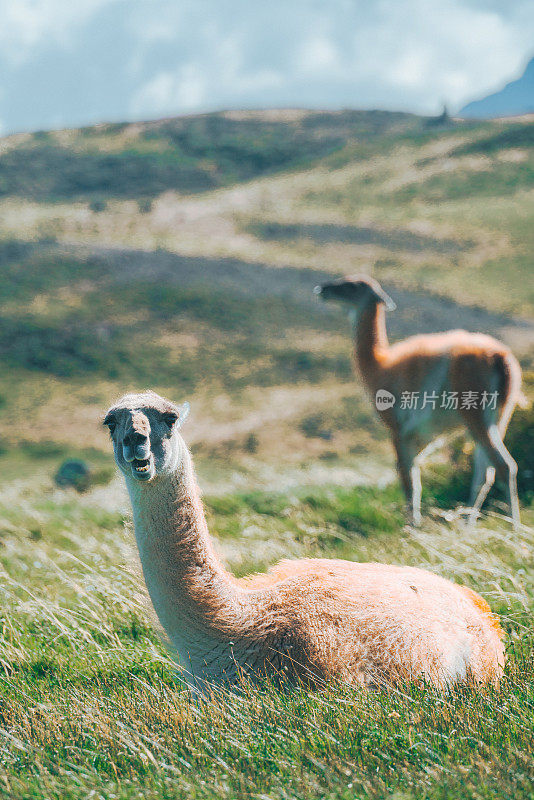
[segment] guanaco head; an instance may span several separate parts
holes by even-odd
[[[314,291],[322,300],[334,300],[345,303],[359,310],[371,304],[384,303],[387,310],[393,310],[397,307],[394,302],[375,279],[368,276],[346,276],[339,279],[327,282],[315,287]]]
[[[147,482],[161,475],[171,474],[179,465],[185,446],[178,431],[188,415],[189,409],[188,402],[179,407],[151,391],[125,395],[110,408],[102,423],[108,427],[113,444],[116,463],[127,478],[133,477],[136,481]]]

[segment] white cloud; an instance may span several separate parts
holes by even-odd
[[[324,35],[320,36],[315,35],[304,41],[298,49],[296,60],[298,66],[302,71],[310,73],[327,70],[337,72],[341,66],[338,50],[333,40],[328,38]]]
[[[168,72],[161,72],[142,86],[133,98],[131,105],[131,112],[135,115],[164,115],[174,108],[180,108],[186,112],[195,110],[201,107],[206,98],[206,85],[200,69],[193,64],[188,64],[175,74]]]
[[[429,67],[429,58],[425,48],[422,48],[417,51],[400,52],[398,59],[392,63],[386,73],[385,76],[391,83],[400,87],[404,87],[414,89],[420,89],[425,86],[428,79]]]
[[[269,4],[243,0],[0,0],[0,60],[6,93],[0,100],[0,114],[9,129],[50,126],[59,115],[66,125],[83,123],[85,96],[92,100],[86,119],[159,116],[227,107],[292,105],[401,108],[430,113],[437,111],[444,100],[454,109],[512,79],[533,52],[534,4],[529,0],[357,0],[270,0]]]
[[[431,2],[420,0],[398,3],[393,0],[384,0],[381,4],[381,24],[376,27],[374,41],[375,57],[385,65],[380,77],[404,89],[412,95],[420,107],[427,107],[432,98],[446,97],[452,105],[459,104],[473,92],[483,94],[491,89],[508,75],[519,69],[532,42],[531,31],[527,32],[504,15],[482,8],[473,8],[458,0],[438,0]],[[534,8],[531,19],[534,25]]]
[[[233,30],[229,32],[222,30],[211,21],[198,36],[202,39],[202,46],[194,47],[202,53],[193,55],[191,60],[171,70],[162,70],[143,83],[135,93],[130,104],[130,112],[134,115],[146,116],[152,114],[165,115],[175,113],[177,108],[185,112],[197,111],[220,105],[222,97],[233,97],[234,104],[239,104],[243,98],[258,97],[256,105],[261,105],[261,92],[275,89],[284,85],[284,75],[279,70],[248,62],[245,56],[244,40],[247,36],[246,31]]]
[[[82,27],[89,17],[102,7],[118,0],[0,0],[0,53],[9,61],[19,64],[31,58],[33,49],[42,43],[51,41],[67,44],[74,31]]]

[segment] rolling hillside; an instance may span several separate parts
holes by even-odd
[[[231,112],[176,118],[144,123],[101,125],[80,129],[15,136],[5,140],[0,167],[0,197],[13,196],[40,201],[70,201],[153,198],[168,190],[186,193],[198,193],[276,172],[307,165],[314,160],[340,149],[350,140],[409,131],[419,128],[419,119],[411,114],[372,111],[362,112],[312,113],[296,109],[253,113]]]
[[[22,458],[42,446],[43,454],[105,450],[105,437],[96,424],[109,399],[125,389],[151,385],[179,399],[186,395],[194,400],[190,435],[202,454],[234,460],[239,471],[281,459],[289,468],[307,469],[320,456],[329,467],[338,462],[349,481],[372,445],[377,459],[388,458],[388,446],[351,371],[349,329],[340,311],[315,304],[310,289],[328,273],[374,272],[397,298],[399,309],[389,320],[392,337],[454,326],[500,333],[512,344],[528,368],[532,359],[534,292],[531,259],[533,230],[534,126],[533,122],[435,125],[435,120],[382,112],[338,112],[275,111],[219,114],[142,124],[100,126],[82,130],[8,137],[0,142],[0,255],[3,271],[0,341],[3,452]]]

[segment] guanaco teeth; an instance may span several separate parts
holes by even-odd
[[[150,469],[150,459],[146,459],[148,460],[139,461],[133,464],[133,468],[136,473],[147,473]]]

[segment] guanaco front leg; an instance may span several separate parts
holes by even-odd
[[[495,468],[493,467],[482,445],[476,444],[473,457],[473,475],[472,479],[469,503],[470,510],[469,519],[469,524],[474,525],[478,518],[482,506],[495,481]]]
[[[406,498],[410,517],[414,526],[418,527],[421,523],[421,477],[420,464],[416,458],[416,450],[413,443],[408,437],[402,436],[395,436],[393,440],[397,458],[397,468],[402,487]]]

